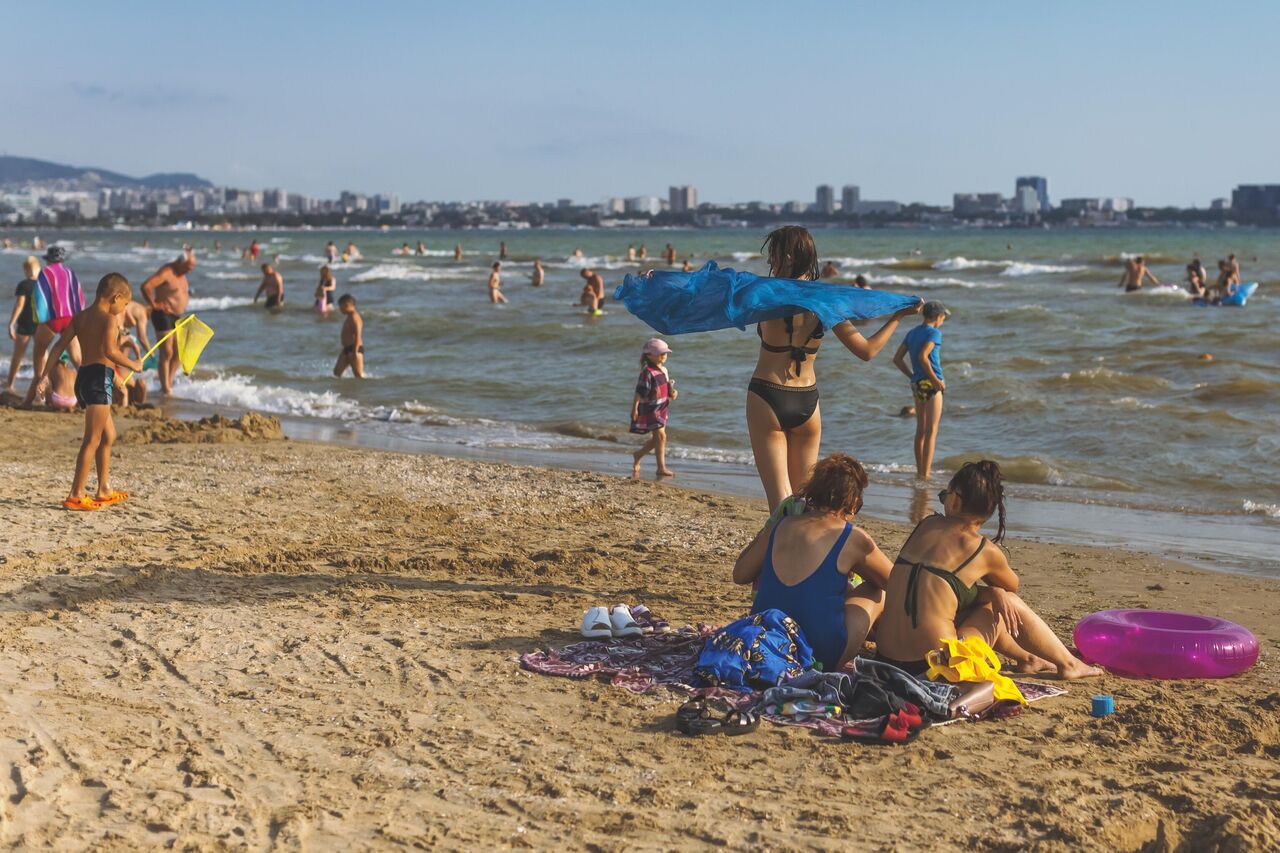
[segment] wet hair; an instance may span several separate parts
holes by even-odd
[[[1139,264],[1143,264],[1145,261],[1144,256],[1139,255],[1134,258],[1135,263]]]
[[[23,263],[23,273],[30,279],[35,279],[39,274],[41,268],[39,260],[33,255],[27,257]]]
[[[355,298],[350,293],[339,296],[338,302],[339,306],[350,305],[354,306],[356,302]]]
[[[1003,476],[998,463],[992,460],[964,463],[951,479],[946,490],[958,497],[961,511],[967,515],[979,517],[985,520],[998,512],[998,530],[992,541],[1000,544],[1006,533],[1006,510],[1004,498]]]
[[[863,493],[869,482],[865,469],[855,458],[843,453],[835,453],[819,461],[813,468],[809,478],[799,490],[798,496],[804,499],[807,507],[817,510],[849,515],[859,513],[863,504]]]
[[[864,288],[868,287],[868,282],[865,276],[861,274],[857,274],[854,279],[854,282],[856,286]]]
[[[499,270],[501,266],[500,262],[495,261],[492,266],[493,271],[494,270]]]
[[[260,268],[265,274],[271,267],[271,263],[262,263]]]
[[[109,273],[100,279],[96,292],[96,299],[113,298],[118,295],[122,297],[127,301],[132,298],[132,287],[122,274],[116,273]]]
[[[819,279],[819,266],[816,248],[811,234],[804,227],[792,225],[776,229],[768,235],[761,249],[768,259],[771,275],[776,277],[798,279],[804,277],[815,281]]]
[[[335,276],[331,269],[328,265],[323,265],[320,270],[320,277],[321,281],[326,283],[336,281]]]

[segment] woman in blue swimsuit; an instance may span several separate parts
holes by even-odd
[[[859,653],[870,628],[880,614],[892,564],[867,533],[853,524],[869,479],[861,465],[849,455],[834,454],[819,462],[799,493],[805,500],[806,512],[763,529],[739,556],[732,573],[735,584],[760,583],[751,612],[778,609],[798,622],[824,671],[833,671]],[[856,574],[866,579],[855,587],[850,578]]]

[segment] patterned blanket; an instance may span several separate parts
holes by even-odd
[[[703,643],[717,628],[699,624],[696,628],[687,626],[678,630],[631,639],[586,640],[558,649],[527,653],[519,657],[521,667],[540,674],[572,678],[596,677],[634,693],[642,694],[661,689],[669,689],[691,696],[724,698],[740,706],[750,705],[758,699],[759,693],[745,693],[729,689],[699,686],[693,668]],[[780,724],[807,727],[825,735],[838,737],[845,725],[869,724],[873,721],[848,719],[843,716],[817,718],[765,715],[764,719]],[[1016,681],[1029,703],[1065,694],[1066,689],[1040,682]]]

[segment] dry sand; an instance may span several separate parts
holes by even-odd
[[[728,621],[749,606],[743,590],[728,583],[732,559],[764,517],[759,503],[600,476],[273,440],[257,421],[234,440],[198,444],[201,431],[143,421],[116,450],[115,485],[135,493],[125,505],[85,515],[60,510],[81,428],[80,417],[0,410],[0,557],[5,587],[0,625],[0,760],[0,842],[17,846],[129,850],[161,844],[184,849],[480,848],[659,849],[974,849],[1265,850],[1280,846],[1280,583],[1207,573],[1143,555],[1021,542],[1009,545],[1028,600],[1066,638],[1078,616],[1104,607],[1143,606],[1198,610],[1241,621],[1257,632],[1264,650],[1255,670],[1228,681],[1164,683],[1102,678],[1000,723],[964,724],[933,730],[907,748],[878,748],[831,742],[805,730],[768,726],[749,737],[688,739],[673,732],[674,695],[636,696],[601,684],[543,677],[519,670],[514,657],[537,646],[568,644],[585,606],[642,600],[675,623]],[[905,536],[902,526],[872,522],[867,527],[890,554]],[[1088,696],[1114,693],[1118,713],[1102,721],[1088,716]]]

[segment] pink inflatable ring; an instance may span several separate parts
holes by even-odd
[[[1220,618],[1167,611],[1132,609],[1099,611],[1084,617],[1074,629],[1074,642],[1084,660],[1122,676],[1161,679],[1218,678],[1230,676],[1249,669],[1258,659],[1259,647],[1256,637],[1243,626]]]

